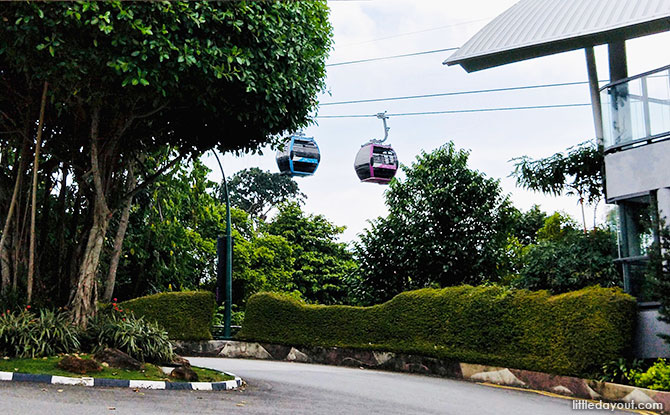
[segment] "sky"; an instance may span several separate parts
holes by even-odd
[[[401,164],[410,165],[421,152],[429,152],[449,141],[471,153],[469,167],[499,180],[504,191],[518,209],[526,210],[536,203],[547,212],[562,211],[581,221],[580,209],[574,196],[547,196],[518,188],[510,174],[514,168],[511,159],[525,155],[535,158],[546,157],[595,137],[591,107],[582,107],[403,117],[391,117],[388,121],[390,129],[388,142],[395,148]],[[488,22],[514,4],[517,0],[377,0],[359,1],[329,1],[335,43],[327,64],[461,46]],[[438,53],[327,68],[327,91],[319,97],[321,103],[340,101],[579,81],[588,80],[583,49],[498,67],[468,74],[459,66],[446,66],[441,63],[454,52]],[[368,221],[387,214],[384,198],[385,186],[359,182],[353,168],[353,159],[361,145],[371,139],[383,137],[382,122],[375,118],[317,118],[317,123],[303,131],[316,139],[321,151],[321,162],[314,177],[296,178],[302,192],[306,194],[305,212],[323,215],[336,224],[347,228],[341,237],[341,241],[350,242],[368,225]],[[374,114],[385,111],[392,113],[579,103],[590,103],[588,85],[573,86],[410,100],[327,106],[319,107],[318,115]],[[629,74],[633,75],[667,65],[670,61],[670,32],[627,40]],[[262,155],[224,156],[223,162],[227,177],[245,168],[255,167],[276,172],[275,152],[266,148]],[[606,46],[595,47],[599,79],[608,79]],[[203,159],[212,170],[211,179],[220,182],[221,176],[213,156]],[[603,221],[607,207],[601,205],[595,215],[599,224]],[[587,225],[593,226],[594,210],[589,208],[587,212]]]

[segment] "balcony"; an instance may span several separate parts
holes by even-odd
[[[606,153],[622,150],[670,138],[670,65],[646,73],[631,77],[607,85],[600,89],[603,120],[604,148]]]

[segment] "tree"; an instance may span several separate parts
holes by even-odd
[[[516,179],[518,185],[524,188],[552,195],[560,195],[564,193],[577,196],[581,207],[584,230],[585,234],[587,230],[584,208],[585,202],[594,206],[594,229],[595,227],[595,209],[603,194],[603,181],[604,159],[602,154],[595,144],[591,142],[585,142],[573,147],[568,148],[566,153],[557,153],[549,157],[535,160],[525,156],[515,159],[515,169],[512,174]]]
[[[655,216],[653,225],[656,229],[659,236],[649,251],[649,261],[646,272],[645,279],[650,282],[649,286],[642,288],[652,292],[653,294],[642,292],[644,300],[654,300],[660,302],[659,315],[659,320],[670,325],[670,226],[669,218]],[[658,333],[659,337],[663,338],[666,343],[670,344],[670,336],[666,333]],[[657,208],[656,203],[652,203],[652,208]]]
[[[513,224],[512,235],[518,239],[521,244],[525,245],[535,243],[537,240],[537,232],[544,226],[547,214],[540,209],[539,205],[533,205],[528,211],[522,212],[516,209],[511,210]]]
[[[337,242],[337,237],[344,231],[344,227],[339,227],[333,224],[321,215],[306,215],[297,203],[288,203],[280,206],[278,214],[261,229],[271,235],[280,236],[290,244],[294,260],[290,282],[282,291],[299,291],[307,301],[325,304],[340,304],[344,302],[348,294],[346,290],[346,278],[353,270],[355,266],[352,255],[347,249],[344,243]]]
[[[355,245],[354,250],[359,263],[359,281],[355,283],[357,295],[362,303],[373,303],[387,300],[402,291],[436,285],[445,287],[465,283],[477,284],[487,281],[495,281],[505,274],[505,253],[508,235],[512,228],[512,217],[508,197],[503,194],[498,181],[467,167],[469,152],[454,149],[454,143],[449,143],[429,153],[423,152],[411,166],[402,166],[408,178],[403,181],[394,178],[385,196],[389,212],[387,217],[374,220]]]
[[[594,285],[600,285],[604,287],[621,286],[622,277],[613,260],[617,257],[616,233],[610,230],[595,229],[584,234],[568,216],[556,213],[546,219],[544,227],[538,231],[538,242],[527,247],[523,256],[523,265],[518,278],[511,284],[516,287],[534,290],[546,289],[554,293],[568,292]]]
[[[237,172],[229,182],[229,187],[231,203],[235,206],[249,213],[251,217],[264,221],[271,209],[283,203],[290,201],[302,202],[306,196],[299,191],[298,185],[294,179],[287,175],[274,174],[267,171],[263,171],[255,167]]]
[[[0,11],[0,66],[3,72],[3,94],[31,97],[43,81],[53,80],[47,110],[45,140],[52,154],[72,166],[74,178],[83,194],[89,215],[76,284],[73,290],[71,304],[74,321],[82,326],[95,309],[96,278],[103,246],[111,218],[131,198],[184,158],[216,146],[223,151],[252,151],[286,130],[294,130],[307,124],[318,93],[324,88],[325,60],[332,40],[325,1],[301,2],[144,2],[85,2],[73,3],[10,3]],[[128,168],[141,156],[165,146],[178,149],[178,153],[129,192],[125,188]],[[31,124],[19,113],[17,135],[21,135],[21,127]],[[2,104],[13,105],[10,100],[2,100]],[[12,107],[6,113],[15,114]]]

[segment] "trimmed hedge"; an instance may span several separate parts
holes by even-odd
[[[273,293],[258,293],[248,300],[244,323],[238,339],[301,346],[331,346],[379,350],[426,355],[445,359],[570,375],[588,375],[600,369],[603,364],[628,353],[632,340],[636,308],[635,299],[616,288],[593,287],[554,296],[545,291],[514,290],[497,287],[460,286],[441,289],[424,289],[402,293],[385,303],[369,307],[307,305],[289,296]]]
[[[175,340],[212,340],[210,330],[216,306],[215,297],[213,293],[205,291],[195,291],[193,292],[170,292],[155,294],[126,301],[118,304],[123,310],[130,311],[137,317],[143,317],[148,321],[156,322],[168,332],[168,338]]]

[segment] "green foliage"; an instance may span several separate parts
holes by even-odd
[[[258,232],[248,239],[235,239],[233,255],[233,297],[238,304],[243,305],[248,297],[257,292],[270,290],[275,291],[284,291],[290,289],[295,262],[294,249],[286,239],[280,236]]]
[[[0,291],[0,312],[9,310],[14,311],[23,309],[25,306],[25,298],[16,290],[11,290],[11,289],[2,294]]]
[[[659,320],[664,322],[670,324],[670,229],[667,218],[662,218],[662,220],[656,219],[654,224],[659,235],[658,240],[653,243],[649,251],[649,260],[645,277],[648,282],[647,287],[653,294],[647,296],[660,301],[659,316]],[[659,333],[659,336],[664,339],[666,343],[670,344],[670,335],[663,333]]]
[[[634,374],[634,380],[635,386],[656,390],[670,391],[670,366],[666,359],[659,359],[645,372]]]
[[[567,154],[558,153],[543,159],[533,160],[526,156],[515,159],[515,169],[512,174],[516,179],[518,185],[528,189],[548,194],[560,195],[565,192],[570,195],[577,195],[580,201],[584,200],[591,205],[601,199],[603,186],[602,176],[604,159],[602,154],[593,142],[585,142],[567,149]]]
[[[248,213],[251,217],[256,219],[265,220],[270,210],[277,205],[291,201],[301,202],[306,196],[299,191],[298,185],[292,177],[267,171],[263,171],[256,167],[248,169],[242,170],[233,175],[228,184],[230,195],[231,204],[240,209]]]
[[[232,307],[231,318],[231,325],[236,326],[241,326],[244,320],[245,312],[238,310],[238,308],[234,303]],[[212,324],[216,326],[223,326],[225,322],[225,305],[223,305],[218,307],[214,316]]]
[[[41,233],[38,242],[42,258],[60,259],[52,271],[59,278],[55,284],[46,283],[47,278],[35,278],[53,288],[61,302],[71,301],[76,319],[82,325],[94,299],[91,281],[96,270],[104,270],[98,246],[112,231],[109,221],[139,189],[146,190],[161,173],[179,161],[212,148],[232,152],[255,151],[286,131],[293,131],[311,123],[319,92],[325,88],[325,61],[331,46],[332,29],[325,0],[302,2],[221,2],[197,1],[151,2],[15,2],[0,8],[0,114],[0,153],[0,170],[9,171],[7,153],[19,154],[26,137],[34,135],[42,88],[49,84],[39,186],[44,195],[38,228],[57,230],[51,234]],[[162,270],[161,281],[175,268],[181,280],[190,264],[210,266],[212,256],[181,256],[179,264],[165,256],[167,244],[184,242],[190,252],[202,253],[212,249],[212,242],[192,230],[197,228],[169,226],[173,219],[167,218],[156,242],[160,249],[137,245],[145,263]],[[71,185],[57,206],[54,221],[50,216],[54,206],[49,199],[55,170],[61,166]],[[0,175],[0,206],[5,213],[16,169]],[[133,291],[158,291],[159,287],[142,287],[143,279],[151,270],[141,269],[125,273]],[[170,152],[172,159],[157,166],[143,161],[160,151]],[[127,173],[136,166],[141,179],[136,189],[127,189]],[[20,288],[25,256],[13,259]],[[18,200],[26,200],[28,186],[23,186]],[[25,224],[15,218],[14,229],[25,229]],[[51,256],[45,245],[60,245]],[[22,246],[10,247],[15,252],[27,252]],[[202,278],[202,273],[195,273],[193,279]]]
[[[126,313],[115,310],[108,310],[90,319],[88,326],[86,336],[93,352],[108,348],[116,348],[143,362],[147,361],[161,363],[173,361],[174,353],[167,332],[156,323],[146,320],[142,317],[137,317],[132,313]]]
[[[574,220],[565,213],[557,212],[545,218],[543,225],[537,231],[537,239],[540,241],[558,241],[564,239],[569,234],[573,234],[576,230],[576,226]]]
[[[138,359],[159,362],[169,361],[173,355],[172,348],[165,331],[155,324],[147,322],[130,314],[123,313],[116,307],[100,313],[90,321],[86,331],[81,330],[71,323],[70,317],[67,313],[41,310],[38,315],[26,309],[20,312],[4,312],[0,317],[0,355],[15,357],[41,357],[52,356],[59,353],[72,353],[87,350],[95,351],[107,347],[115,347]]]
[[[217,185],[206,178],[210,170],[197,159],[157,182],[153,190],[140,193],[130,216],[130,224],[124,243],[124,254],[117,273],[116,295],[121,298],[132,298],[147,294],[177,290],[214,289],[217,259],[216,238],[225,232],[225,207],[215,195]],[[262,291],[301,291],[309,301],[329,303],[342,302],[346,294],[343,279],[353,269],[354,264],[344,244],[335,241],[343,229],[334,225],[321,216],[304,215],[298,204],[288,204],[281,207],[278,215],[269,222],[254,227],[246,212],[235,208],[231,210],[233,229],[233,296],[237,305],[242,306],[250,295]],[[137,275],[145,276],[138,280]]]
[[[196,291],[194,292],[169,292],[151,295],[123,302],[119,304],[122,309],[132,313],[138,318],[143,318],[147,322],[156,323],[167,332],[167,336],[171,339],[182,340],[212,340],[210,330],[216,306],[215,298],[213,293],[204,291]]]
[[[503,195],[499,182],[469,168],[467,164],[469,153],[455,148],[454,143],[449,143],[429,153],[422,153],[410,167],[403,167],[407,177],[405,181],[393,180],[385,196],[390,215],[371,222],[371,227],[363,232],[354,247],[355,255],[359,262],[359,279],[352,282],[354,292],[360,303],[369,304],[387,300],[399,292],[433,285],[450,286],[466,283],[477,284],[487,281],[496,281],[508,273],[507,255],[508,235],[513,227],[514,215],[507,196]]]
[[[621,286],[623,280],[619,270],[613,262],[617,255],[616,235],[613,231],[597,229],[590,231],[586,234],[573,228],[562,228],[557,231],[552,225],[544,227],[537,235],[543,239],[536,244],[527,247],[523,256],[523,265],[520,272],[520,276],[512,282],[512,286],[534,290],[546,289],[554,293],[561,293],[576,290],[596,284],[605,287]],[[547,219],[547,224],[553,223],[554,216]],[[548,228],[554,229],[549,232]]]
[[[345,278],[354,271],[355,265],[351,254],[346,248],[346,244],[337,242],[337,236],[344,231],[344,227],[338,227],[321,215],[306,215],[297,203],[289,203],[279,207],[279,213],[261,229],[271,235],[281,237],[289,243],[292,250],[293,263],[292,267],[293,271],[287,284],[280,288],[282,292],[299,291],[307,301],[325,304],[333,304],[342,303],[347,295],[345,284]]]
[[[541,210],[538,205],[533,205],[528,211],[524,212],[514,209],[511,212],[513,225],[511,233],[521,244],[526,245],[537,242],[538,232],[545,224],[545,220],[547,219],[547,214]]]
[[[609,382],[621,384],[627,384],[634,385],[637,377],[643,366],[643,361],[638,359],[632,359],[620,358],[606,363],[602,366],[601,375],[599,380],[605,382]]]
[[[197,289],[201,283],[215,278],[216,266],[216,237],[224,233],[225,223],[225,208],[214,195],[215,183],[206,178],[210,171],[199,159],[182,166],[156,183],[152,190],[138,194],[130,216],[130,224],[124,241],[123,256],[117,273],[116,296],[120,298],[132,298],[147,294],[166,291]],[[251,225],[245,212],[236,209],[231,212],[235,240],[248,239],[252,231]],[[138,280],[137,275],[145,276]]]
[[[419,354],[468,362],[543,371],[568,375],[591,374],[604,364],[625,354],[631,344],[636,310],[635,299],[617,289],[594,287],[552,297],[545,291],[510,290],[499,287],[458,286],[442,289],[424,289],[402,293],[383,304],[365,307],[309,305],[283,295],[271,293],[257,294],[249,299],[240,339],[300,346],[346,347]]]
[[[41,310],[38,315],[26,310],[18,312],[13,312],[6,310],[0,317],[0,354],[15,357],[38,357],[49,356],[59,353],[67,353],[79,350],[80,344],[80,332],[78,328],[72,325],[66,313],[58,313],[48,310]]]
[[[72,139],[67,121],[68,109],[80,117],[83,109],[102,105],[103,116],[113,120],[137,118],[132,129],[125,132],[134,139],[124,141],[124,150],[169,142],[185,149],[206,149],[215,146],[231,150],[254,149],[268,141],[268,136],[305,125],[317,102],[316,95],[324,88],[325,60],[330,48],[332,31],[325,1],[295,2],[225,2],[191,1],[138,3],[117,1],[103,2],[84,1],[72,3],[9,3],[0,12],[3,23],[0,30],[0,61],[5,71],[40,89],[42,80],[52,81],[50,94],[59,113],[59,123],[66,127],[64,138]]]

